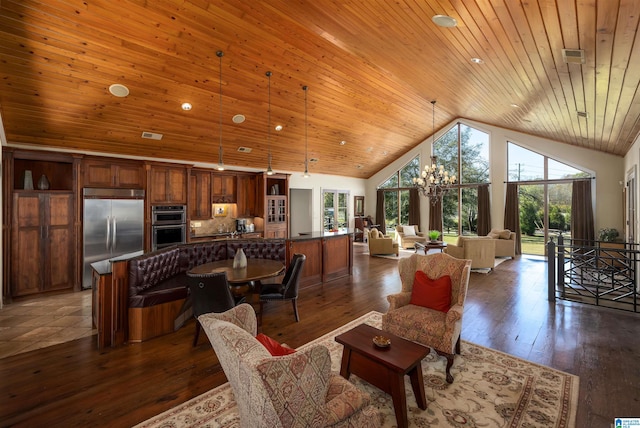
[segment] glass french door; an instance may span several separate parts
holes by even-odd
[[[349,221],[348,212],[348,203],[350,195],[348,191],[336,190],[331,190],[325,189],[323,192],[323,204],[322,208],[323,212],[323,230],[326,232],[330,231],[345,230],[348,228]]]

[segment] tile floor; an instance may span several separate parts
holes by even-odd
[[[92,329],[91,310],[91,289],[86,291],[39,297],[6,304],[0,311],[0,358],[6,357],[33,350],[96,334],[96,330]]]

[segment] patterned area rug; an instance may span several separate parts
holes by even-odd
[[[447,385],[444,375],[445,359],[432,352],[422,362],[428,408],[423,411],[417,407],[408,377],[405,377],[409,422],[412,427],[523,427],[544,427],[567,428],[574,427],[578,395],[579,377],[533,363],[487,348],[467,342],[462,342],[462,355],[456,356],[452,371],[455,381]],[[136,428],[161,427],[165,428],[194,427],[239,427],[239,421],[231,387],[227,383],[140,424]],[[330,349],[332,360],[332,370],[338,372],[341,360],[342,346],[333,340],[335,336],[363,323],[379,328],[381,324],[381,313],[372,312],[301,347],[305,348],[319,343]],[[396,422],[391,397],[353,375],[349,379],[359,387],[371,394],[372,400],[382,413],[385,427],[396,427]]]

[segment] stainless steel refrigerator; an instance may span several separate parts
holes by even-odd
[[[142,250],[143,246],[144,212],[144,190],[138,189],[105,189],[85,188],[83,192],[83,273],[82,288],[91,288],[91,263]]]

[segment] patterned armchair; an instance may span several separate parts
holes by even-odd
[[[374,255],[379,254],[385,255],[392,254],[399,255],[398,243],[393,241],[394,239],[386,236],[379,232],[377,228],[372,228],[369,232],[368,240],[369,250],[370,255]]]
[[[470,272],[471,261],[458,259],[442,253],[437,253],[425,256],[414,254],[408,258],[399,260],[399,270],[402,286],[401,292],[387,297],[390,304],[389,310],[382,317],[382,329],[389,332],[432,348],[439,354],[447,358],[446,377],[448,383],[453,383],[453,378],[450,372],[454,357],[454,353],[460,353],[460,337],[464,302],[466,297]],[[410,304],[414,279],[416,270],[421,270],[426,273],[429,278],[436,279],[446,275],[451,276],[451,306],[447,313]]]
[[[226,312],[201,315],[198,319],[209,338],[232,388],[238,407],[240,418],[239,427],[274,427],[307,426],[322,427],[326,426],[345,427],[377,427],[381,425],[381,418],[376,408],[369,404],[370,397],[343,378],[331,372],[331,361],[328,349],[322,346],[316,346],[284,356],[273,357],[255,337],[257,326],[255,312],[249,304],[241,304]]]

